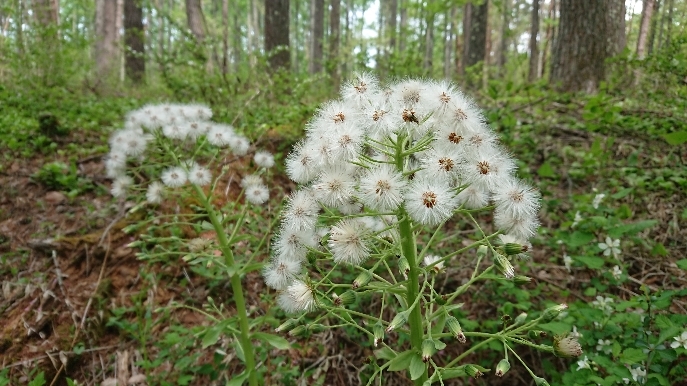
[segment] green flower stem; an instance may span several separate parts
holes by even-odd
[[[408,276],[408,285],[406,299],[407,304],[415,301],[418,296],[420,271],[418,266],[417,257],[417,252],[415,242],[415,237],[412,231],[410,221],[404,209],[400,209],[403,213],[399,226],[402,252],[408,262],[410,269]],[[411,346],[420,353],[422,345],[423,335],[422,306],[416,305],[412,308],[408,322],[410,326],[411,338]],[[425,369],[425,373],[415,381],[415,385],[422,385],[427,379],[427,373]]]
[[[501,338],[493,337],[493,336],[471,347],[460,355],[452,360],[444,366],[444,368],[448,368],[452,367],[457,363],[470,354],[475,351],[482,346],[494,340],[498,340]]]
[[[533,379],[537,377],[527,365],[524,360],[522,360],[520,356],[508,345],[506,345],[506,346],[511,353],[517,358],[526,369]]]
[[[255,359],[250,337],[248,319],[240,275],[237,273],[231,276],[231,284],[233,292],[233,299],[235,303],[241,332],[239,336],[239,340],[245,356],[245,365],[248,372],[249,370],[249,386],[258,386],[258,381],[255,363]],[[196,193],[201,200],[205,208],[211,223],[215,230],[220,249],[224,256],[227,267],[233,267],[235,262],[229,241],[215,210],[207,198],[203,190],[199,186],[194,185]]]
[[[452,303],[455,298],[463,293],[475,282],[481,279],[485,275],[492,271],[494,267],[493,265],[486,269],[480,274],[477,276],[473,276],[468,282],[461,286],[452,294],[446,299],[446,303],[448,304]],[[439,313],[443,312],[441,308],[433,313],[430,317],[433,321],[437,317]]]

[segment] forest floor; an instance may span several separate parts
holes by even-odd
[[[154,370],[140,368],[141,359],[163,355],[156,346],[173,324],[189,327],[208,324],[205,317],[184,307],[160,314],[154,311],[176,301],[201,308],[209,295],[227,298],[220,292],[227,287],[212,288],[206,279],[193,276],[184,264],[158,264],[137,260],[136,251],[126,246],[136,238],[121,231],[137,219],[126,215],[130,205],[116,202],[106,193],[110,182],[104,179],[103,154],[85,157],[76,163],[79,177],[91,181],[95,189],[80,191],[75,195],[46,188],[32,177],[43,165],[57,159],[37,154],[29,158],[13,158],[0,168],[0,244],[2,288],[0,299],[0,368],[22,385],[42,370],[48,384],[66,385],[65,376],[79,380],[79,385],[113,384],[114,380],[138,385],[148,376],[174,372],[175,364],[165,360]],[[628,280],[612,292],[622,297],[640,293],[640,287],[677,289],[687,285],[686,271],[677,268],[676,261],[687,256],[687,220],[683,211],[687,206],[687,188],[651,189],[642,197],[626,197],[619,200],[628,206],[633,220],[652,219],[659,221],[656,226],[642,233],[645,239],[665,245],[666,252],[660,255],[652,254],[647,247],[636,246],[624,251]],[[603,186],[614,192],[623,188],[623,184],[605,184],[592,175],[585,181],[571,179],[565,172],[571,164],[581,160],[570,155],[569,148],[588,153],[596,140],[607,141],[607,136],[568,128],[536,130],[536,149],[527,149],[535,160],[528,165],[537,179],[536,171],[551,157],[562,160],[556,168],[561,174],[545,184],[544,200],[562,203],[546,205],[542,215],[542,226],[553,230],[570,217],[568,201],[572,196],[591,193],[592,186]],[[358,383],[357,373],[372,352],[340,332],[328,331],[294,343],[287,360],[302,371],[301,379],[306,385],[320,378],[327,385],[349,385]],[[548,299],[563,302],[594,299],[582,293],[581,284],[592,279],[595,273],[580,266],[568,272],[563,265],[562,253],[550,244],[537,245],[532,257],[520,271],[534,278]],[[615,141],[606,150],[614,162],[609,168],[622,168],[629,154],[639,149],[643,169],[668,168],[676,175],[684,176],[687,153],[659,141],[648,142],[631,133],[614,133]],[[260,295],[267,292],[258,274],[245,277],[249,306],[255,313],[268,305]],[[99,142],[102,133],[80,133],[60,140],[87,147]],[[187,351],[200,363],[212,363],[214,353],[194,342]],[[468,314],[496,314],[476,303],[466,305]],[[394,373],[384,384],[409,384],[404,374]],[[673,304],[674,312],[687,313],[684,298]],[[528,374],[522,369],[517,369],[514,376],[527,385]],[[210,383],[199,373],[189,384],[202,385]],[[682,160],[684,164],[666,165],[667,157]],[[492,385],[507,384],[498,379],[490,379]],[[451,281],[459,281],[461,272],[457,271]],[[176,286],[180,281],[188,281],[192,285]],[[456,354],[465,349],[451,348]]]

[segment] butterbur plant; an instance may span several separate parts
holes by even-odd
[[[580,356],[581,349],[574,337],[557,336],[552,347],[535,342],[546,334],[535,327],[552,320],[567,307],[561,304],[548,308],[535,319],[523,314],[496,333],[464,331],[455,315],[457,297],[468,292],[473,283],[490,278],[526,284],[530,279],[515,272],[516,260],[524,258],[531,248],[530,240],[538,230],[539,192],[515,176],[515,159],[502,147],[475,104],[450,83],[410,79],[383,86],[372,76],[364,73],[341,89],[341,98],[325,103],[306,126],[306,137],[297,144],[286,160],[287,173],[300,187],[290,195],[282,215],[282,225],[273,240],[271,260],[263,272],[266,283],[277,291],[277,304],[293,317],[276,330],[294,335],[347,325],[364,333],[377,348],[376,357],[386,361],[381,367],[375,363],[372,382],[386,371],[408,370],[416,385],[430,384],[459,376],[479,377],[491,371],[502,377],[510,368],[510,357],[523,364],[539,385],[547,382],[533,374],[513,348],[522,344],[566,358]],[[435,279],[460,255],[474,256],[474,270],[468,281],[454,290],[444,290]],[[469,354],[493,341],[500,342],[504,359],[490,369],[463,362]],[[467,242],[458,237],[447,239],[443,235],[459,223],[472,224],[475,237]],[[377,297],[379,306],[368,313],[352,308],[361,297]],[[463,354],[450,359],[442,351],[449,341],[467,345]],[[438,256],[439,242],[452,244],[454,252]],[[481,223],[477,220],[484,211],[492,214],[493,223]],[[340,270],[356,272],[354,281],[343,280],[347,275],[332,274]],[[410,347],[402,345],[401,335],[409,336]],[[305,324],[307,313],[314,314],[315,320]]]
[[[248,380],[251,385],[258,385],[258,375],[252,339],[261,339],[282,348],[288,343],[282,338],[258,332],[252,333],[250,327],[257,327],[259,320],[249,321],[241,278],[247,272],[259,270],[262,265],[254,260],[267,241],[268,229],[261,229],[262,236],[247,241],[252,252],[242,259],[235,259],[233,248],[239,239],[246,243],[247,233],[240,230],[249,211],[259,212],[269,198],[269,190],[262,177],[274,164],[274,158],[269,152],[261,151],[252,152],[249,140],[238,134],[232,126],[211,122],[212,111],[203,105],[184,105],[164,104],[147,106],[128,114],[124,128],[114,133],[110,140],[111,150],[106,161],[106,175],[113,179],[111,193],[122,200],[128,197],[142,198],[130,213],[144,206],[167,205],[167,213],[129,226],[124,231],[141,231],[140,239],[129,245],[141,248],[140,257],[145,259],[182,258],[198,270],[213,278],[229,279],[236,311],[235,317],[227,318],[222,314],[223,308],[209,298],[208,311],[199,310],[218,324],[210,328],[203,339],[204,348],[215,342],[223,332],[233,336],[236,350],[245,364],[245,370],[233,377],[238,380]],[[232,161],[239,157],[251,157],[258,173],[246,175],[240,182],[241,192],[236,200],[227,199],[230,186],[226,174]]]

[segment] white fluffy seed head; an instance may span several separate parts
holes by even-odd
[[[284,211],[282,214],[284,226],[290,229],[297,230],[311,230],[315,228],[320,207],[310,191],[306,190],[300,190],[293,193],[288,200]]]
[[[196,165],[194,165],[189,171],[188,175],[188,179],[191,183],[199,186],[203,186],[207,185],[211,182],[212,176],[209,170],[203,167]]]
[[[242,156],[247,154],[250,147],[250,143],[247,138],[242,136],[236,135],[229,139],[229,146],[234,154],[239,155],[237,156]]]
[[[150,183],[146,192],[146,199],[148,203],[154,204],[158,204],[162,202],[162,194],[164,189],[164,185],[157,181]]]
[[[278,290],[283,290],[287,288],[301,271],[301,262],[282,258],[276,256],[263,270],[263,276],[267,285],[272,288]]]
[[[254,156],[254,161],[257,166],[265,168],[272,168],[274,165],[274,157],[270,152],[264,151],[257,151]]]
[[[334,261],[338,263],[346,263],[354,265],[358,265],[365,261],[370,255],[370,250],[367,244],[368,240],[368,229],[361,223],[355,219],[343,219],[330,228],[329,248],[332,254]]]
[[[162,181],[167,187],[174,188],[181,187],[187,182],[188,178],[186,170],[180,167],[172,167],[167,169],[162,173],[161,177]]]
[[[312,287],[301,280],[294,280],[285,290],[280,293],[277,299],[278,304],[286,313],[308,312],[313,311],[316,307],[316,303]]]
[[[493,199],[497,207],[501,209],[504,213],[518,218],[525,217],[535,217],[540,205],[540,193],[530,186],[519,180],[514,178],[510,178],[497,186],[493,192]]]
[[[405,208],[411,218],[415,221],[421,224],[433,227],[449,219],[458,205],[458,201],[451,189],[444,181],[434,181],[422,178],[416,178],[407,188],[405,196]]]
[[[111,190],[111,194],[115,197],[119,198],[125,196],[129,187],[133,184],[133,179],[128,176],[123,175],[115,178],[112,184]]]
[[[355,180],[352,175],[352,169],[347,165],[343,166],[335,166],[326,168],[315,182],[313,186],[313,191],[316,199],[326,206],[331,207],[335,207],[346,202],[354,193]]]
[[[209,143],[215,146],[223,147],[229,145],[231,140],[235,135],[235,133],[232,126],[220,124],[214,124],[209,130],[207,134],[207,139]]]
[[[258,184],[249,186],[245,190],[245,194],[246,200],[255,205],[261,205],[269,200],[269,191],[267,187],[263,184]]]
[[[393,167],[387,164],[382,164],[369,169],[366,173],[360,177],[360,181],[358,189],[360,199],[368,207],[374,210],[383,212],[396,210],[403,201],[403,197],[407,183],[406,179]]]

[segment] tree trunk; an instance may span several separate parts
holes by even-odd
[[[316,74],[322,71],[323,48],[324,28],[324,0],[311,0],[311,53],[309,70],[311,74]]]
[[[510,30],[511,10],[511,0],[503,0],[503,21],[502,25],[499,52],[497,65],[502,73],[502,71],[507,59],[506,53],[507,54]]]
[[[229,11],[228,0],[222,0],[221,9],[222,7],[222,46],[223,50],[222,61],[222,75],[227,74],[229,69]]]
[[[488,0],[485,0],[481,5],[474,5],[470,3],[465,5],[464,20],[464,63],[463,70],[464,70],[484,60],[486,55],[487,32],[488,14]]]
[[[536,81],[539,77],[539,52],[537,39],[539,31],[539,12],[540,0],[533,0],[531,19],[530,39],[529,46],[530,53],[529,64],[529,71],[528,78],[530,82]]]
[[[658,17],[661,11],[661,0],[656,0],[655,2],[653,16],[652,14],[650,25],[650,30],[649,34],[647,54],[649,55],[653,53],[656,37],[657,27],[658,21]]]
[[[618,55],[623,51],[626,45],[625,26],[625,17],[626,13],[625,0],[608,0],[607,3],[608,10],[606,19],[607,27],[607,57]]]
[[[96,40],[95,53],[97,73],[99,78],[106,78],[112,75],[117,68],[118,48],[117,13],[117,2],[109,0],[97,0],[96,7],[96,20],[95,24]]]
[[[145,54],[143,22],[143,12],[140,0],[125,0],[124,5],[124,37],[126,49],[125,54],[125,69],[126,77],[137,83],[143,80],[145,72]]]
[[[205,39],[206,34],[204,20],[201,4],[201,0],[185,0],[187,21],[188,27],[196,39],[197,43],[201,45]]]
[[[444,46],[443,55],[444,53],[443,62],[443,74],[445,79],[451,79],[452,73],[452,54],[454,47],[455,31],[456,6],[451,6],[449,16],[448,18],[445,18],[444,28],[445,32]]]
[[[33,0],[33,9],[36,19],[40,25],[44,27],[55,26],[59,23],[59,4],[58,0]]]
[[[606,55],[606,21],[607,5],[605,0],[590,0],[583,2],[576,0],[561,0],[560,7],[560,19],[558,36],[554,43],[554,49],[551,74],[551,81],[558,84],[563,91],[585,91],[591,93],[596,92],[600,83],[604,78],[604,63]]]
[[[423,70],[426,75],[430,75],[432,71],[433,64],[434,38],[434,26],[435,12],[431,8],[430,0],[428,0],[427,5],[430,7],[427,11],[426,19],[425,40],[424,49]]]
[[[290,66],[289,35],[289,0],[265,0],[265,11],[264,15],[265,35],[264,39],[265,51],[268,56],[268,61],[272,69],[282,68],[288,70]]]
[[[329,60],[330,72],[333,82],[334,89],[338,91],[341,80],[339,66],[339,54],[340,32],[341,31],[340,24],[341,17],[340,12],[341,4],[341,0],[331,0],[330,19],[329,53]]]
[[[665,46],[669,47],[671,43],[671,38],[673,22],[673,15],[674,5],[673,0],[668,0],[667,6],[668,8],[667,27],[666,31]]]
[[[637,42],[637,47],[636,54],[637,58],[641,60],[645,58],[646,54],[650,25],[653,13],[654,4],[654,0],[644,0],[641,20],[640,25],[640,29]]]
[[[398,49],[399,53],[403,53],[406,48],[406,40],[408,25],[408,13],[406,3],[409,0],[399,0],[402,2],[399,6],[400,10],[400,25],[399,34],[400,36]]]

